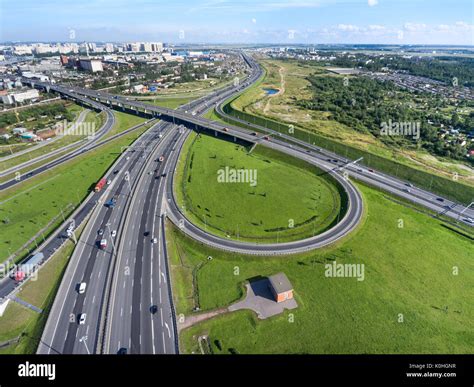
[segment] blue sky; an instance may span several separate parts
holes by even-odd
[[[140,41],[238,43],[361,43],[413,44],[474,44],[474,14],[473,0],[238,0],[53,0],[0,0],[0,41]]]

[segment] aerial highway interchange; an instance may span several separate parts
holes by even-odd
[[[350,179],[357,179],[454,219],[474,217],[474,210],[408,184],[398,179],[367,168],[316,146],[295,138],[230,116],[231,121],[254,128],[256,132],[234,125],[217,122],[201,117],[212,107],[222,116],[227,116],[222,107],[225,101],[247,89],[262,76],[262,68],[245,52],[242,56],[249,68],[249,75],[242,81],[223,88],[174,110],[168,109],[104,92],[26,80],[32,87],[45,88],[97,110],[106,112],[106,121],[96,136],[65,155],[36,169],[18,179],[13,179],[2,184],[1,189],[5,189],[103,144],[99,140],[113,127],[114,119],[111,108],[147,117],[152,126],[130,147],[117,160],[106,175],[109,181],[102,192],[91,194],[74,216],[75,225],[87,222],[68,266],[52,308],[38,348],[39,354],[68,353],[178,353],[177,323],[172,298],[166,246],[165,223],[167,218],[193,239],[218,249],[254,255],[279,255],[307,251],[325,246],[347,235],[358,225],[363,213],[362,197]],[[222,238],[209,233],[194,224],[184,216],[176,202],[173,191],[173,178],[182,145],[192,129],[232,141],[257,143],[311,163],[330,174],[343,187],[348,203],[345,214],[334,227],[321,234],[299,241],[274,244],[259,244]],[[67,225],[63,226],[48,241],[43,248],[46,254],[52,254],[63,242]],[[0,292],[3,298],[15,289],[15,282],[7,277],[0,285]],[[102,249],[98,248],[98,241],[105,237],[109,243]],[[87,283],[87,291],[80,292],[77,285]],[[114,200],[113,207],[107,204]]]

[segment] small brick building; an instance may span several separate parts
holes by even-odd
[[[282,302],[293,298],[293,288],[287,276],[283,273],[280,273],[273,275],[268,278],[270,283],[270,289],[277,303],[278,302]]]

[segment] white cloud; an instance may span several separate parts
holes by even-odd
[[[338,29],[342,31],[355,32],[359,31],[359,27],[354,25],[348,24],[339,24],[337,27]]]
[[[379,5],[378,4],[378,0],[368,0],[368,5],[372,7],[373,6]]]
[[[369,25],[369,30],[374,31],[380,31],[385,30],[386,27],[381,25]]]
[[[404,29],[408,31],[421,31],[426,29],[426,24],[420,23],[412,23],[408,22],[404,24]]]

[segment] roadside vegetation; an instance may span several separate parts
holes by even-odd
[[[40,156],[46,155],[53,151],[60,149],[66,146],[84,139],[86,135],[66,135],[49,144],[48,144],[37,149],[33,149],[25,154],[0,162],[0,171],[4,170],[28,161]],[[90,125],[97,130],[103,125],[105,118],[105,113],[98,114],[96,111],[91,111],[87,113],[82,124]],[[28,167],[18,170],[18,172],[24,173],[35,168],[41,165],[35,163]],[[13,176],[7,176],[4,180],[8,180]],[[58,157],[62,154],[58,154],[52,157]],[[46,160],[51,162],[51,159]],[[78,115],[76,117],[77,120]]]
[[[312,101],[313,95],[308,77],[319,75],[332,78],[343,77],[328,73],[324,68],[299,63],[294,61],[262,60],[266,73],[263,80],[235,99],[229,100],[225,107],[227,113],[239,118],[288,134],[292,134],[297,138],[322,147],[354,160],[363,157],[361,163],[399,177],[421,187],[467,204],[472,201],[474,184],[472,168],[464,163],[452,159],[436,158],[421,149],[413,150],[387,146],[371,134],[356,131],[332,119],[328,112],[305,109],[301,107],[302,103]],[[269,96],[265,91],[268,87],[280,91],[276,94]],[[235,120],[231,124],[238,124]]]
[[[134,126],[142,123],[146,121],[146,119],[135,115],[114,110],[113,112],[116,120],[115,125],[111,129],[109,133],[103,138],[106,139],[114,135],[122,132]]]
[[[294,287],[298,308],[266,320],[259,320],[252,311],[240,311],[221,315],[180,332],[181,350],[185,353],[199,353],[198,337],[207,334],[213,354],[300,353],[336,354],[341,353],[365,354],[370,353],[469,353],[474,344],[474,336],[468,327],[474,316],[471,301],[474,296],[474,269],[471,237],[455,232],[444,223],[396,202],[383,192],[357,184],[363,194],[366,213],[365,219],[356,231],[333,246],[300,255],[276,257],[258,257],[235,254],[212,249],[186,237],[174,226],[168,225],[167,232],[175,301],[177,313],[189,316],[194,308],[199,307],[201,312],[227,306],[245,295],[243,284],[251,278],[271,275],[282,271],[288,276]],[[325,264],[338,263],[365,264],[364,281],[359,281],[355,278],[331,278],[325,276]],[[246,205],[242,201],[241,212],[247,212]]]
[[[67,241],[43,267],[38,272],[38,279],[35,281],[30,281],[25,284],[16,296],[23,300],[43,310],[41,314],[11,300],[4,314],[0,319],[0,342],[3,343],[10,340],[18,339],[19,340],[1,349],[0,353],[5,354],[34,354],[41,338],[42,332],[47,320],[48,315],[61,281],[62,275],[73,252],[74,245],[71,241]]]
[[[192,134],[183,149],[175,180],[175,187],[178,203],[190,220],[209,232],[218,235],[235,239],[266,243],[275,243],[306,238],[319,234],[331,226],[343,215],[345,198],[341,199],[337,183],[327,174],[313,166],[262,146],[258,146],[251,151],[248,147],[209,136]],[[219,180],[219,175],[224,176],[226,170],[242,170],[248,172],[249,181],[237,182]],[[242,211],[243,202],[247,210]]]

